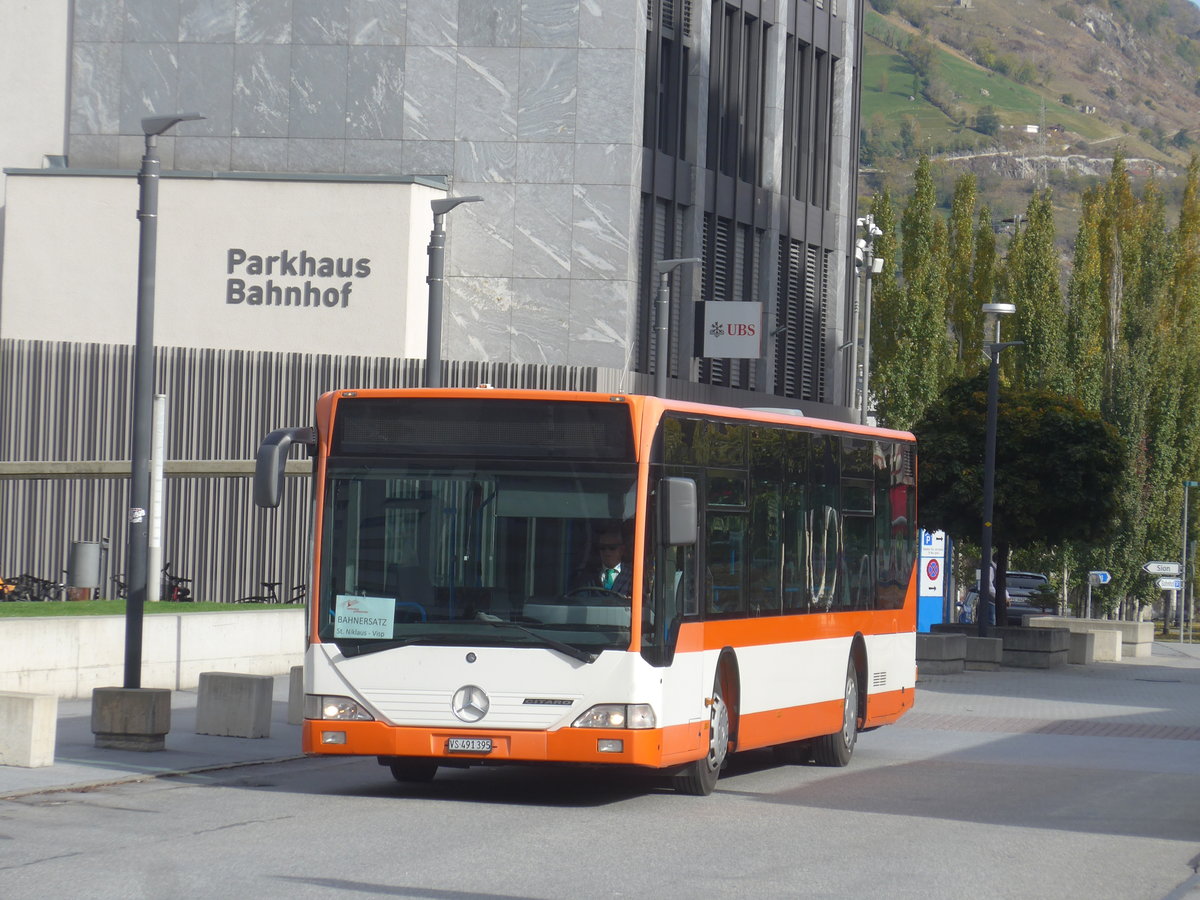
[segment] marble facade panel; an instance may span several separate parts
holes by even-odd
[[[581,143],[623,143],[640,146],[642,141],[641,127],[643,110],[642,85],[644,76],[642,55],[628,50],[580,50],[578,56],[578,79],[579,89],[576,117],[576,140]]]
[[[231,158],[231,167],[234,171],[279,172],[287,171],[288,140],[284,138],[236,137],[232,138]]]
[[[636,284],[632,282],[588,279],[572,279],[569,310],[568,363],[578,366],[600,366],[626,370],[630,365],[631,339],[635,310]]]
[[[515,48],[468,48],[459,50],[456,83],[456,99],[454,117],[454,138],[462,140],[489,141],[514,140],[517,135],[516,118],[520,51]],[[443,96],[442,101],[443,116],[445,100]]]
[[[545,48],[528,48],[520,51],[517,123],[517,138],[523,141],[573,141],[575,137],[577,82],[577,51],[569,49]]]
[[[578,47],[580,10],[579,0],[535,0],[522,4],[520,29],[520,43],[522,47],[548,47],[573,48]]]
[[[544,143],[522,142],[517,144],[517,158],[515,180],[522,183],[571,183],[574,179],[574,145],[566,143]]]
[[[371,139],[372,140],[347,140],[345,150],[345,171],[349,174],[407,174],[403,161],[404,141]]]
[[[347,84],[348,46],[315,46],[293,45],[291,49],[291,85],[289,107],[288,135],[293,138],[344,138],[347,130]]]
[[[350,0],[293,0],[293,15],[292,28],[293,42],[297,44],[335,45],[349,43],[350,23]]]
[[[72,35],[77,47],[80,42],[120,42],[124,32],[124,0],[75,0],[72,28]]]
[[[642,148],[626,144],[610,143],[606,144],[573,144],[574,159],[573,163],[577,182],[584,184],[612,184],[635,185],[640,183],[639,173],[634,170],[634,162],[641,156]]]
[[[645,24],[647,19],[646,0],[583,0],[579,4],[579,47],[606,49],[645,49]]]
[[[235,40],[239,43],[252,44],[287,44],[291,42],[292,28],[292,0],[237,0]]]
[[[94,169],[111,169],[117,167],[119,139],[116,134],[99,135],[87,134],[72,134],[67,147],[70,166],[75,168]]]
[[[637,189],[628,186],[590,185],[575,184],[572,241],[573,276],[581,278],[629,279],[635,269],[632,248],[636,233]]]
[[[163,0],[124,0],[124,26],[122,38],[127,43],[173,43],[179,40],[180,32],[180,2],[163,2]]]
[[[403,142],[403,157],[404,173],[412,175],[428,175],[451,176],[454,169],[455,141],[422,141],[408,140]]]
[[[69,131],[74,134],[114,134],[120,130],[121,79],[121,45],[113,43],[75,43],[72,55],[72,83]]]
[[[455,182],[451,195],[462,196],[482,196],[484,201],[463,204],[448,214],[446,220],[447,241],[446,260],[446,275],[469,276],[510,277],[513,273],[515,186],[507,184]]]
[[[518,276],[559,279],[569,278],[572,271],[572,241],[573,187],[568,184],[517,184],[516,191],[513,273]]]
[[[288,137],[291,47],[261,43],[254,46],[236,46],[234,64],[233,137]]]
[[[507,361],[511,352],[512,334],[512,279],[505,277],[446,277],[444,294],[443,359]]]
[[[178,48],[178,110],[201,113],[206,119],[188,125],[188,134],[228,137],[232,134],[234,44],[181,43]]]
[[[231,168],[232,139],[228,137],[177,137],[175,141],[174,168],[182,170],[203,171],[227,171]]]
[[[460,0],[458,11],[458,42],[460,47],[519,47],[522,0]]]
[[[346,141],[339,139],[293,138],[288,141],[287,171],[301,173],[339,173],[344,170]]]
[[[121,81],[120,132],[127,134],[142,134],[141,118],[178,110],[178,45],[174,43],[127,43],[122,46]]]
[[[458,0],[415,0],[408,10],[406,26],[406,37],[408,46],[429,46],[452,47],[457,44],[458,18]]]
[[[404,139],[441,141],[453,139],[455,114],[450,87],[455,83],[458,60],[457,51],[452,48],[415,46],[405,48],[406,66],[404,84]]]
[[[407,3],[403,0],[352,0],[350,18],[350,44],[355,45],[402,45],[406,43]]]
[[[494,142],[461,140],[454,142],[454,158],[453,177],[458,182],[490,182],[513,183],[515,174],[517,144],[512,141],[498,141]]]
[[[348,114],[347,133],[350,138],[400,139],[403,135],[404,117],[403,91],[404,85],[405,48],[389,46],[352,46],[349,51],[348,74]]]
[[[179,41],[186,43],[232,43],[236,36],[236,0],[181,0],[179,22]]]
[[[564,365],[570,362],[568,356],[570,284],[566,279],[512,278],[511,335],[510,362],[551,365]]]

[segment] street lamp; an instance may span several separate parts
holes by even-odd
[[[885,262],[883,258],[874,255],[874,240],[882,235],[882,231],[874,222],[871,215],[862,220],[867,230],[864,248],[864,261],[865,283],[863,351],[860,423],[866,425],[868,417],[871,344],[872,296],[873,276],[881,273]]]
[[[425,374],[425,387],[437,388],[442,386],[441,371],[441,346],[443,307],[445,244],[446,234],[444,225],[445,215],[460,204],[471,202],[482,202],[484,198],[477,196],[437,199],[431,202],[434,224],[427,251],[429,258],[427,281],[429,287],[427,333],[427,348]]]
[[[656,303],[655,330],[656,335],[655,393],[655,397],[666,398],[666,382],[670,355],[669,332],[670,323],[669,318],[669,275],[677,267],[684,264],[693,264],[701,262],[700,258],[677,258],[658,261],[655,265],[659,276],[659,285]]]
[[[979,637],[987,637],[990,611],[995,601],[990,572],[992,561],[992,519],[993,515],[998,395],[999,383],[999,356],[1002,349],[1022,342],[1000,343],[1000,317],[1016,312],[1016,306],[1008,303],[986,303],[981,306],[984,317],[984,350],[989,360],[989,371],[983,488],[983,514],[979,595],[979,603],[976,616]]]
[[[154,393],[154,320],[156,255],[160,161],[157,155],[157,137],[181,122],[204,119],[197,112],[145,117],[140,122],[146,141],[139,176],[139,209],[137,215],[140,224],[132,429],[131,475],[126,564],[128,576],[124,672],[124,688],[140,688],[143,613],[148,581],[148,517]]]
[[[1182,517],[1181,589],[1178,615],[1180,632],[1179,641],[1183,643],[1183,628],[1188,595],[1187,586],[1188,542],[1189,488],[1194,487],[1200,487],[1200,482],[1194,481],[1183,481],[1184,491]],[[1164,621],[1168,618],[1164,615]]]

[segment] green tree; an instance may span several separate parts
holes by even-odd
[[[1117,525],[1118,500],[1125,467],[1125,448],[1115,429],[1076,400],[1043,388],[1023,388],[1007,385],[1001,389],[998,407],[993,532],[1001,560],[998,568],[1005,570],[1009,549],[1071,542],[1094,547],[1110,537]],[[987,372],[954,381],[929,407],[914,428],[921,448],[921,523],[924,528],[942,529],[961,542],[975,543],[980,537],[987,387]]]
[[[1058,392],[1070,390],[1071,382],[1066,364],[1066,317],[1060,284],[1060,264],[1056,247],[1050,191],[1037,191],[1031,199],[1027,211],[1025,229],[1013,240],[1006,264],[1009,301],[1016,305],[1013,339],[1022,341],[1023,345],[1011,354],[1019,383],[1028,386],[1042,386]]]
[[[1072,393],[1090,410],[1100,410],[1104,386],[1106,305],[1104,301],[1099,242],[1099,218],[1102,214],[1102,191],[1096,187],[1083,193],[1081,218],[1075,241],[1072,270],[1068,288],[1067,345],[1067,365],[1073,377]]]
[[[939,393],[950,369],[952,354],[946,330],[946,226],[936,211],[936,195],[929,158],[922,155],[914,174],[914,191],[901,217],[901,253],[902,289],[888,303],[881,298],[874,305],[876,320],[875,331],[880,337],[873,367],[880,420],[894,427],[908,428],[917,420],[924,409]]]
[[[973,336],[977,335],[978,306],[975,301],[973,286],[973,268],[975,245],[974,221],[977,190],[975,176],[968,174],[957,179],[955,183],[947,234],[948,245],[946,278],[948,295],[947,307],[950,330],[956,345],[956,371],[964,372]]]

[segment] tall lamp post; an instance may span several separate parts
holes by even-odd
[[[427,333],[427,348],[425,374],[425,387],[438,388],[442,386],[441,369],[441,347],[443,308],[445,247],[446,234],[444,222],[446,214],[460,204],[471,202],[482,202],[484,198],[477,196],[443,198],[431,201],[434,223],[427,251],[429,258],[427,281],[429,287]]]
[[[859,409],[859,420],[862,425],[867,423],[870,403],[869,393],[871,347],[872,295],[873,276],[881,273],[885,260],[874,253],[874,240],[882,235],[881,229],[875,224],[872,216],[868,216],[861,220],[868,234],[864,240],[864,253],[863,266],[865,277],[865,284],[861,402]]]
[[[1016,312],[1016,306],[1006,303],[988,303],[981,306],[984,317],[984,350],[989,360],[989,371],[983,483],[983,502],[979,598],[976,616],[979,637],[988,636],[990,612],[995,601],[991,575],[992,553],[992,520],[993,514],[999,379],[999,357],[1002,350],[1019,342],[1000,343],[1000,317]]]
[[[700,258],[678,258],[661,260],[656,263],[656,270],[660,276],[656,302],[655,328],[656,340],[656,357],[654,387],[656,397],[666,398],[666,382],[670,356],[669,327],[670,290],[669,283],[670,273],[679,265],[701,263]]]
[[[1200,487],[1200,482],[1194,481],[1183,481],[1184,493],[1182,515],[1181,585],[1178,619],[1180,632],[1179,639],[1183,643],[1183,629],[1188,599],[1187,579],[1188,569],[1188,529],[1189,507],[1189,488],[1194,487]]]
[[[140,122],[146,141],[139,174],[139,207],[137,215],[140,224],[132,429],[131,476],[126,565],[128,574],[124,671],[124,688],[140,688],[144,606],[149,578],[148,559],[150,479],[154,393],[154,321],[156,256],[160,162],[157,152],[157,137],[181,122],[203,119],[197,112],[145,117]]]

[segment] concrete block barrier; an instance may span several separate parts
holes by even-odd
[[[251,738],[265,738],[270,736],[273,678],[266,675],[250,675],[238,673],[200,672],[198,687],[195,730],[197,734]]]
[[[1003,641],[1002,665],[1027,668],[1050,668],[1067,664],[1070,645],[1070,630],[1063,628],[996,627],[992,633]]]
[[[57,729],[57,697],[52,695],[11,692],[0,692],[0,765],[16,766],[30,768],[50,766],[54,764],[55,745]]]
[[[165,739],[170,730],[171,718],[171,690],[160,688],[99,687],[93,690],[91,725],[96,747],[112,749],[147,751],[165,750]]]
[[[1053,616],[1030,616],[1027,624],[1032,628],[1066,628],[1074,633],[1115,631],[1119,637],[1120,647],[1119,653],[1112,650],[1112,636],[1097,638],[1096,660],[1101,661],[1119,661],[1124,657],[1150,657],[1154,639],[1154,626],[1152,622],[1135,622],[1119,620],[1087,619]]]
[[[1003,641],[999,638],[985,638],[965,636],[965,668],[969,670],[986,671],[998,669],[1002,663],[1003,647]]]
[[[1068,663],[1078,665],[1085,665],[1095,662],[1096,656],[1095,652],[1096,636],[1095,632],[1071,632],[1068,656]]]
[[[965,648],[966,640],[965,636],[960,634],[935,634],[917,633],[916,653],[919,673],[928,674],[950,674],[964,671]]]
[[[303,666],[293,666],[290,670],[287,723],[293,725],[303,724],[303,707],[304,697]]]

